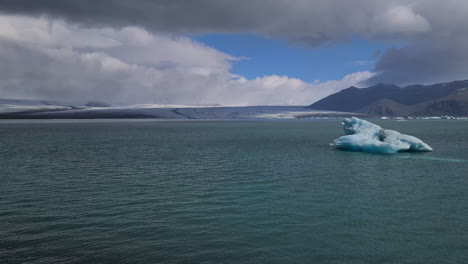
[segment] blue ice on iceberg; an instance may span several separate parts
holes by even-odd
[[[335,140],[331,145],[341,150],[354,151],[360,151],[374,153],[386,153],[409,152],[423,152],[432,151],[432,148],[421,140],[413,136],[402,134],[396,131],[383,128],[370,122],[354,117],[350,118],[346,118],[343,120],[344,130],[346,135]]]

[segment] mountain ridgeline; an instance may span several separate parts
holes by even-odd
[[[430,85],[412,85],[403,87],[387,84],[379,84],[366,88],[361,89],[354,87],[348,88],[324,98],[308,107],[314,109],[340,111],[360,113],[372,116],[440,116],[444,115],[459,116],[468,116],[468,80],[464,81],[455,81],[447,83],[442,83]]]

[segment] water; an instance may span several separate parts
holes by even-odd
[[[379,125],[420,137],[435,149],[434,153],[382,155],[336,151],[327,144],[342,134],[340,121],[214,121],[146,122],[124,121],[102,122],[90,121],[0,122],[0,263],[424,263],[468,263],[468,121],[428,121],[402,122],[378,121]]]

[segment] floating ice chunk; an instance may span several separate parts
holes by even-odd
[[[364,120],[353,117],[351,118],[346,118],[343,120],[344,130],[346,135],[335,140],[331,145],[339,149],[351,151],[359,151],[375,153],[394,153],[406,151],[411,152],[430,151],[434,150],[421,140],[413,136],[402,134],[396,131],[384,129],[379,126]]]

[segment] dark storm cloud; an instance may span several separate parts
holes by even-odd
[[[435,1],[421,1],[414,5],[414,9],[424,17],[430,24],[431,30],[425,34],[419,36],[400,48],[391,49],[382,54],[375,67],[374,71],[381,73],[368,80],[367,84],[384,83],[395,83],[403,85],[418,83],[426,84],[456,80],[464,80],[468,78],[468,1],[461,0]]]
[[[367,81],[368,84],[383,83],[397,83],[403,85],[407,85],[417,83],[427,84],[439,82],[468,79],[468,41],[459,38],[455,41],[445,40],[449,43],[443,42],[443,43],[429,42],[427,44],[411,45],[397,49],[391,49],[384,53],[376,65],[374,70],[381,73]]]
[[[428,23],[424,18],[415,13],[408,7],[395,5],[393,1],[357,0],[353,1],[343,0],[298,0],[294,1],[286,0],[241,0],[237,1],[227,0],[200,0],[196,1],[174,0],[141,0],[137,1],[119,0],[80,0],[43,0],[39,1],[25,0],[1,0],[0,5],[0,10],[9,13],[36,15],[46,14],[52,17],[60,17],[76,23],[87,25],[141,26],[153,31],[190,34],[218,32],[250,32],[270,36],[283,38],[292,42],[296,42],[314,46],[332,42],[343,41],[355,34],[359,34],[365,37],[378,37],[401,38],[406,39],[414,34],[425,33],[428,29]],[[403,21],[394,21],[391,16],[403,16]],[[387,11],[393,6],[397,7],[392,13]]]
[[[66,19],[70,21],[88,25],[103,25],[126,26],[131,25],[144,27],[151,30],[161,31],[190,33],[195,32],[228,31],[244,30],[254,24],[256,19],[255,13],[261,6],[256,6],[255,1],[248,5],[238,5],[236,1],[223,1],[205,0],[193,1],[171,0],[141,0],[137,1],[119,0],[102,0],[98,1],[86,0],[77,1],[73,0],[63,0],[59,1],[53,0],[34,1],[28,0],[2,0],[0,4],[0,10],[9,13],[36,15],[45,14]],[[243,20],[238,18],[241,11]],[[272,10],[268,12],[276,12]]]

